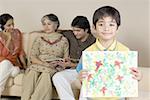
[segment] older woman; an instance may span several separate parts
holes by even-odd
[[[69,54],[69,44],[66,38],[64,37],[60,34],[56,32],[59,26],[59,21],[56,15],[52,14],[48,14],[43,17],[41,21],[44,29],[40,34],[44,34],[43,35],[36,38],[32,46],[31,53],[31,64],[27,70],[24,78],[23,91],[22,100],[51,100],[52,88],[51,78],[55,72],[62,71],[60,70],[66,69],[62,66],[56,64],[64,59],[67,59]]]
[[[25,54],[22,48],[22,36],[21,32],[17,29],[14,28],[14,22],[13,17],[9,14],[2,14],[0,17],[0,30],[1,28],[0,37],[0,96],[4,89],[6,82],[9,76],[15,77],[13,76],[15,76],[20,72],[20,68],[25,68],[26,65],[25,62],[24,58]]]

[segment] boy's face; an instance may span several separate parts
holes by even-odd
[[[81,28],[73,27],[72,26],[73,32],[74,34],[77,39],[81,40],[86,37],[87,33],[88,34],[87,32],[88,31]]]
[[[97,21],[95,29],[97,35],[99,39],[106,41],[113,40],[115,37],[117,30],[117,24],[115,20],[108,16],[109,17],[103,17],[101,20],[101,18]]]

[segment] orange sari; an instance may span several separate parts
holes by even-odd
[[[3,35],[1,31],[0,36],[0,62],[6,59],[10,61],[14,66],[18,66],[21,67],[21,64],[19,63],[19,59],[21,55],[25,55],[24,51],[22,47],[22,36],[21,32],[17,29],[13,29],[15,30],[11,33],[12,37],[12,38],[8,46],[9,47],[6,47],[6,43],[7,39],[6,36]]]

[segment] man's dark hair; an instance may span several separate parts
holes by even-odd
[[[81,28],[85,30],[88,29],[88,33],[91,33],[90,25],[88,20],[87,17],[83,16],[76,16],[73,20],[71,24],[72,28],[73,27]]]

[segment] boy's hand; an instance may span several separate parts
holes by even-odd
[[[81,83],[85,78],[87,78],[88,74],[88,71],[86,70],[81,70],[79,73],[78,77]]]
[[[132,75],[133,73],[133,78],[139,81],[142,79],[142,74],[137,68],[131,67],[133,68],[130,68]]]

